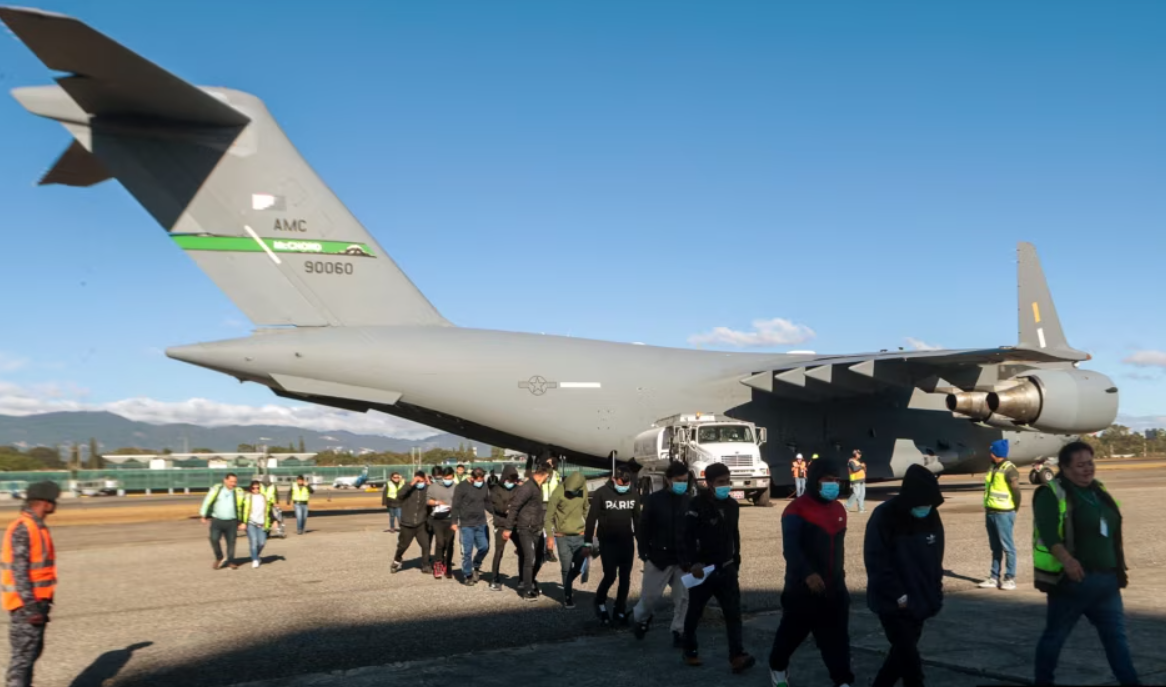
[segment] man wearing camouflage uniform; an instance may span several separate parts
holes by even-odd
[[[10,633],[11,655],[6,682],[7,687],[31,687],[34,665],[43,651],[45,626],[48,621],[56,585],[55,551],[50,532],[44,519],[55,510],[61,488],[53,482],[46,481],[30,485],[27,491],[26,502],[17,518],[6,530],[0,551],[0,577],[4,609],[10,613]]]

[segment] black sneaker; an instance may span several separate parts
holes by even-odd
[[[489,591],[502,591],[503,588],[501,584],[497,582],[492,582],[489,586]]]
[[[567,594],[565,596],[563,605],[565,609],[575,609],[576,607],[573,601],[573,595]]]
[[[649,629],[649,621],[644,621],[642,622],[636,623],[634,630],[634,635],[637,640],[643,640]]]
[[[596,614],[602,627],[609,627],[611,624],[611,617],[603,604],[596,604],[595,609]]]
[[[683,633],[676,631],[672,631],[673,643],[673,648],[683,648]]]
[[[401,561],[394,561],[391,566],[390,570],[391,574],[397,573],[401,568]]]
[[[530,602],[534,602],[539,600],[539,595],[532,591],[527,593],[522,596],[523,600]]]
[[[622,612],[616,612],[613,620],[613,624],[620,627],[628,627],[630,623],[629,617],[626,613]]]

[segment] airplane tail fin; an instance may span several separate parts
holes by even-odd
[[[0,19],[51,69],[69,73],[52,86],[15,89],[13,95],[29,112],[60,122],[76,139],[39,183],[89,186],[115,177],[250,319],[258,326],[450,325],[299,155],[259,98],[236,90],[192,86],[72,17],[35,10],[0,8]]]
[[[1076,361],[1088,360],[1091,356],[1070,346],[1063,330],[1035,248],[1031,243],[1021,242],[1018,246],[1018,298],[1019,348],[1038,350]]]

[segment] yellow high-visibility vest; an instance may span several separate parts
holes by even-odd
[[[1017,506],[1015,502],[1007,480],[1006,472],[1014,467],[1010,461],[1005,460],[987,473],[985,481],[984,506],[989,509],[1001,511],[1015,510]]]
[[[293,502],[308,502],[310,497],[310,489],[308,485],[301,486],[295,483],[291,488],[292,492],[292,498]]]
[[[404,484],[403,483],[395,483],[390,480],[387,482],[386,489],[386,495],[388,499],[396,499],[399,491]]]

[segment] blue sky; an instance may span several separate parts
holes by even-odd
[[[1166,320],[1160,316],[1166,209],[1166,3],[937,3],[401,2],[184,2],[44,0],[39,7],[76,16],[190,82],[247,90],[261,97],[306,158],[445,316],[460,325],[666,345],[844,352],[926,344],[957,348],[1016,342],[1015,245],[1021,239],[1036,243],[1070,342],[1094,354],[1091,366],[1112,375],[1122,389],[1122,416],[1166,425]],[[30,116],[7,96],[0,97],[2,233],[5,240],[6,332],[0,340],[0,413],[99,406],[154,420],[222,421],[255,418],[402,433],[401,424],[352,419],[324,410],[293,410],[266,390],[166,359],[160,351],[170,345],[245,335],[247,320],[117,183],[85,189],[32,186],[71,139],[59,125]],[[0,34],[0,90],[47,83],[52,76],[17,39]]]

